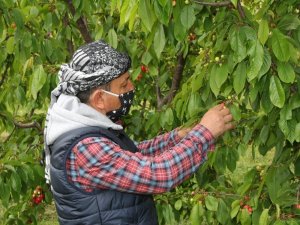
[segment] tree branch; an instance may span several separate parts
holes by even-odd
[[[76,23],[81,34],[86,43],[88,43],[92,42],[92,38],[91,37],[86,23],[84,17],[80,16],[76,22]],[[73,16],[74,17],[76,13],[73,5],[72,0],[65,0],[65,2],[67,5],[70,11]]]
[[[241,1],[239,0],[237,2],[237,9],[241,18],[244,19],[245,19],[246,15],[245,17],[245,14],[244,10],[241,4]]]
[[[43,131],[42,128],[39,123],[35,121],[28,123],[22,123],[14,120],[13,122],[16,127],[21,128],[35,128],[41,133]]]
[[[67,48],[70,55],[73,55],[74,51],[74,47],[72,42],[71,40],[67,40]],[[66,12],[63,18],[63,23],[64,27],[70,26],[69,25],[69,20],[68,15]]]
[[[163,99],[159,98],[159,94],[158,97],[158,109],[159,109],[165,104],[169,104],[173,99],[176,93],[179,88],[182,77],[183,71],[185,64],[185,57],[184,59],[183,54],[181,51],[177,57],[177,66],[176,66],[172,82],[171,88],[168,93]],[[158,88],[157,93],[158,95],[160,92],[159,87],[156,88]]]
[[[156,88],[156,93],[158,106],[159,109],[160,105],[162,105],[162,96],[160,88],[158,82],[159,79],[157,77]]]
[[[221,7],[228,6],[232,4],[231,1],[215,2],[205,2],[198,0],[193,0],[193,2],[198,4],[206,6]]]

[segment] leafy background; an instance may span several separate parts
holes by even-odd
[[[299,224],[300,128],[300,51],[300,39],[299,0],[278,1],[270,0],[193,1],[189,0],[131,0],[113,1],[76,0],[72,1],[54,0],[46,1],[30,0],[0,0],[0,118],[1,145],[0,150],[0,194],[3,224],[37,224],[41,214],[52,201],[50,192],[43,179],[43,168],[40,164],[43,141],[43,125],[51,91],[56,86],[58,69],[61,63],[67,62],[77,47],[92,40],[103,39],[119,50],[128,52],[133,60],[131,75],[137,90],[135,104],[129,117],[125,119],[127,131],[137,140],[148,138],[182,125],[189,125],[200,119],[202,114],[213,105],[225,101],[233,114],[237,128],[218,140],[217,150],[209,155],[209,159],[192,178],[171,192],[155,197],[159,215],[160,224],[175,224],[185,220],[192,224]],[[250,152],[253,158],[269,155],[270,160],[247,169],[245,174],[237,179],[230,175],[238,172],[237,162]],[[41,186],[46,197],[41,204],[35,204],[32,199],[37,186]]]

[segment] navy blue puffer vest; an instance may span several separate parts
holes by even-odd
[[[158,225],[155,206],[152,195],[134,194],[111,190],[95,190],[92,192],[86,192],[78,188],[67,179],[66,166],[66,159],[73,147],[80,141],[88,137],[104,137],[108,138],[125,149],[133,152],[137,151],[136,146],[123,131],[116,131],[104,129],[97,127],[91,127],[87,128],[82,128],[71,131],[58,138],[51,147],[51,165],[50,172],[53,196],[55,201],[57,211],[60,224],[67,225],[154,225]]]

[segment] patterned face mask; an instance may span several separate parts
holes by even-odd
[[[106,93],[110,94],[114,96],[119,97],[120,103],[121,103],[121,107],[115,110],[108,112],[106,115],[114,122],[118,121],[122,116],[127,115],[129,111],[133,101],[134,95],[134,90],[132,90],[130,91],[119,95],[108,91],[102,90]]]

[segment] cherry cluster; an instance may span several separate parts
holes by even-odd
[[[140,67],[142,72],[142,73],[141,73],[137,76],[136,80],[139,81],[143,78],[143,73],[147,73],[149,72],[149,70],[147,66],[143,65],[141,65],[141,67]]]
[[[45,196],[43,193],[42,187],[41,186],[37,186],[33,192],[32,198],[32,202],[37,205],[41,203],[44,200]]]
[[[197,37],[195,33],[191,33],[188,35],[188,39],[190,42],[196,40]]]
[[[250,197],[246,195],[243,200],[241,200],[240,204],[241,208],[246,209],[247,209],[249,214],[252,214],[253,210],[253,208],[249,205],[245,203],[248,202],[250,199]]]

